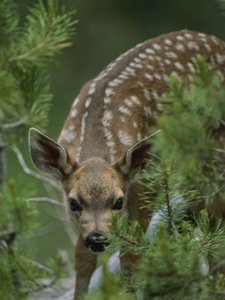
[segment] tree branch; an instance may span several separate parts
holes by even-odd
[[[65,206],[60,202],[54,199],[53,199],[46,197],[34,197],[36,198],[32,198],[26,199],[30,202],[43,202],[58,206],[63,207]]]
[[[25,116],[19,120],[15,122],[1,125],[2,129],[13,129],[20,126],[25,124],[28,118],[29,117]]]
[[[31,176],[39,180],[52,186],[59,191],[62,192],[62,190],[59,185],[50,179],[40,174],[29,169],[25,162],[21,152],[18,147],[14,145],[12,148],[17,157],[18,160],[20,164],[23,169],[23,170],[26,174]]]
[[[4,145],[3,140],[0,133],[0,192],[3,192],[5,189],[5,185],[6,171],[6,167],[5,150],[5,143]]]

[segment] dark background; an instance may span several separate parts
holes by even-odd
[[[212,0],[88,0],[61,0],[59,4],[64,4],[67,8],[76,10],[76,17],[79,21],[76,27],[77,32],[74,38],[74,42],[73,47],[65,50],[61,56],[59,64],[50,66],[49,70],[51,75],[50,79],[54,96],[53,106],[50,113],[48,133],[53,139],[57,137],[73,101],[83,84],[94,77],[109,63],[120,54],[132,47],[138,43],[163,33],[177,30],[186,29],[200,31],[216,35],[225,40],[225,19],[218,1]],[[40,205],[40,217],[39,215],[40,226],[33,232],[32,237],[28,237],[25,243],[26,251],[30,252],[37,260],[43,260],[56,255],[59,249],[66,249],[72,256],[73,248],[63,229],[62,223],[57,220],[55,210],[49,205]],[[26,13],[28,7],[37,1],[21,0],[19,4],[22,16]],[[14,171],[22,173],[20,168],[14,165]],[[45,196],[45,192],[40,188],[39,196]],[[25,157],[29,160],[28,153],[26,144]],[[33,185],[40,186],[39,182],[33,180]],[[30,167],[32,168],[31,162],[28,162]]]

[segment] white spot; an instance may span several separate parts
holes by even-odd
[[[146,74],[145,72],[144,77],[151,81],[155,80],[154,79],[153,76],[147,73]]]
[[[136,67],[136,63],[134,62],[132,62],[128,65],[131,67],[135,68]]]
[[[158,94],[156,91],[152,91],[152,93],[151,93],[153,97],[153,98],[157,99],[159,95]]]
[[[162,103],[157,103],[157,106],[156,107],[158,111],[163,111],[163,107],[164,108]]]
[[[178,69],[180,71],[184,71],[184,69],[183,65],[179,62],[175,62],[174,64],[177,70]]]
[[[113,80],[108,83],[108,86],[113,87],[115,87],[119,85],[124,81],[122,80],[121,80],[117,78]]]
[[[163,76],[163,79],[167,84],[169,80],[169,76],[166,74],[161,75]]]
[[[133,107],[134,104],[133,103],[129,98],[125,98],[124,100],[125,104],[129,107]]]
[[[188,39],[192,39],[193,38],[192,34],[188,33],[185,33],[184,36]]]
[[[92,99],[90,96],[88,99],[87,97],[85,104],[85,108],[88,108],[90,106]]]
[[[187,66],[188,68],[191,73],[195,74],[196,72],[196,71],[193,64],[189,62],[188,61]]]
[[[62,131],[60,140],[63,140],[67,142],[67,143],[71,143],[75,140],[76,136],[74,129],[74,126],[71,127],[67,128],[69,129],[65,129]]]
[[[84,139],[85,132],[86,126],[86,120],[88,116],[88,112],[85,112],[82,119],[81,127],[80,142],[82,143]]]
[[[132,136],[130,136],[127,132],[120,130],[118,132],[118,137],[121,143],[124,145],[132,146],[133,144],[133,140]]]
[[[190,50],[194,50],[199,51],[199,46],[195,43],[197,42],[190,41],[187,45],[188,49]]]
[[[201,37],[206,37],[206,34],[202,33],[198,33],[198,36]]]
[[[138,128],[138,126],[137,122],[133,122],[133,126],[134,128]]]
[[[110,110],[106,110],[102,119],[102,122],[104,126],[109,126],[111,125],[111,121],[113,118],[113,114]]]
[[[96,82],[93,82],[90,86],[90,88],[88,94],[91,95],[95,93],[96,87]]]
[[[159,62],[163,61],[161,60],[163,59],[159,56],[156,56],[155,59]]]
[[[112,100],[113,99],[109,97],[105,97],[104,100],[105,105],[106,104],[110,104]]]
[[[144,85],[141,81],[137,81],[137,83],[140,85],[138,86],[144,87]]]
[[[161,46],[158,44],[154,43],[152,46],[154,49],[158,51],[159,50],[161,50]]]
[[[136,63],[141,63],[142,62],[141,59],[140,59],[137,57],[135,57],[134,60]]]
[[[211,52],[212,49],[211,48],[209,44],[208,43],[204,43],[204,46],[207,51]]]
[[[136,65],[135,63],[135,68],[142,69],[143,69],[143,65],[138,63]]]
[[[184,45],[183,45],[179,43],[178,44],[177,43],[175,47],[176,49],[177,50],[183,52],[185,51],[185,49]]]
[[[138,98],[138,97],[133,95],[133,96],[130,97],[131,100],[134,104],[141,105],[141,103]]]
[[[114,93],[113,89],[109,88],[108,87],[105,91],[106,98],[107,97],[109,97],[113,95]]]
[[[125,79],[125,80],[129,79],[129,76],[127,76],[122,73],[119,75],[120,80],[121,79]]]
[[[147,55],[143,53],[139,53],[139,55],[138,56],[142,59],[146,59],[147,57]]]
[[[131,116],[132,114],[132,112],[127,108],[123,106],[120,106],[118,110],[120,110],[118,111],[126,115]]]
[[[218,46],[219,45],[219,41],[218,40],[215,36],[211,36],[211,40],[212,40],[214,44]]]
[[[144,114],[146,118],[152,117],[152,112],[150,107],[146,107],[145,105],[144,110]]]
[[[154,67],[151,65],[147,64],[146,67],[148,69],[152,71],[154,70]]]
[[[76,109],[72,109],[74,110],[71,110],[70,117],[73,119],[75,119],[78,114],[78,111]]]
[[[165,59],[164,62],[166,65],[170,65],[172,63],[171,60],[167,59]]]
[[[73,103],[72,108],[74,108],[78,103],[80,99],[79,98],[78,96],[77,99],[76,97]]]
[[[144,50],[146,51],[145,52],[151,55],[154,55],[156,53],[155,50],[151,49],[153,48],[148,48]]]
[[[174,52],[173,52],[169,51],[171,52],[166,52],[165,55],[167,58],[172,59],[176,59],[177,58],[177,54]]]
[[[141,141],[142,139],[142,135],[139,131],[137,134],[137,141]]]
[[[154,61],[155,60],[155,56],[153,56],[149,55],[148,58],[149,60]]]
[[[171,40],[167,39],[165,39],[164,42],[166,45],[172,46],[172,44],[173,44]]]
[[[156,80],[161,80],[162,79],[160,74],[156,73],[155,72],[154,76]]]
[[[131,75],[135,75],[135,70],[132,68],[128,66],[129,67],[126,67],[125,71],[131,74]]]
[[[218,64],[223,64],[225,60],[225,56],[224,55],[216,54],[216,60]]]
[[[151,100],[151,95],[149,91],[145,88],[143,91],[144,93],[145,98],[149,101]]]
[[[180,41],[184,41],[184,37],[179,35],[175,38]]]
[[[115,159],[116,150],[115,149],[115,145],[112,134],[109,130],[108,127],[104,126],[104,132],[107,142],[106,140],[106,144],[108,147],[109,152],[110,156],[110,160],[112,164],[113,163]]]

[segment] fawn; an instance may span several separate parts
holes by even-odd
[[[158,115],[162,113],[164,107],[158,98],[167,90],[169,76],[174,72],[190,81],[196,72],[195,59],[198,54],[204,56],[213,69],[218,69],[225,75],[225,43],[216,37],[201,33],[184,30],[166,34],[139,44],[118,58],[110,64],[93,80],[84,85],[79,95],[75,100],[57,142],[35,129],[30,129],[29,140],[31,157],[36,167],[42,172],[61,184],[67,196],[69,209],[71,218],[78,227],[80,231],[76,247],[76,266],[77,274],[74,300],[81,299],[87,290],[90,278],[96,267],[97,254],[104,251],[108,247],[111,225],[112,211],[116,211],[122,216],[126,210],[128,220],[137,219],[145,231],[152,213],[140,208],[140,193],[143,187],[135,178],[136,173],[142,169],[148,156],[150,146],[148,134],[150,128],[155,126]],[[120,257],[122,271],[134,271],[137,260],[130,252]]]

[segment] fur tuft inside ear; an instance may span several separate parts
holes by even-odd
[[[57,143],[53,140],[35,128],[31,128],[29,131],[29,146],[31,158],[34,164],[41,172],[55,180],[62,181],[65,176],[69,174],[73,170],[73,166],[69,163],[68,154],[64,147]]]
[[[126,151],[126,152],[121,158],[115,165],[114,167],[121,173],[125,176],[129,177],[130,178],[134,177],[139,171],[143,169],[144,166],[149,155],[149,151],[151,147],[150,139],[154,136],[160,132],[160,130],[159,130],[147,137],[142,140]]]

